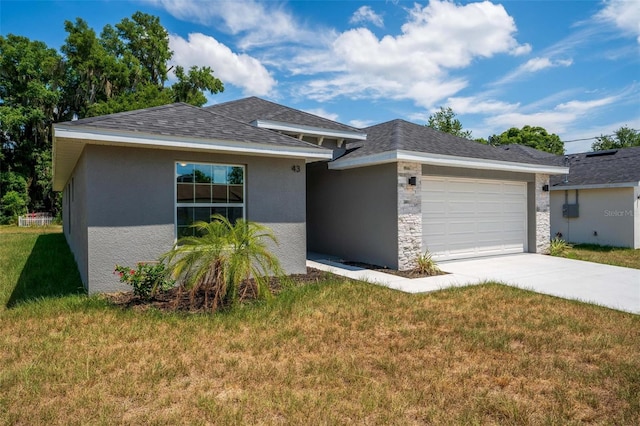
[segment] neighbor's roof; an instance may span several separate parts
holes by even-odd
[[[382,158],[385,153],[401,152],[406,154],[408,159],[411,153],[418,158],[423,157],[426,164],[430,158],[458,158],[463,167],[463,161],[481,163],[494,163],[498,166],[502,163],[517,163],[513,170],[525,171],[525,165],[533,172],[559,173],[562,168],[562,157],[538,151],[527,147],[496,147],[465,139],[424,126],[397,119],[363,129],[367,134],[367,141],[347,144],[347,152],[335,162],[334,168],[340,168],[340,164],[361,163],[366,158],[370,158],[373,162],[377,158]],[[521,163],[522,167],[518,168]]]
[[[632,184],[636,187],[640,181],[640,147],[626,148],[602,151],[571,154],[567,156],[570,166],[568,177],[568,182],[564,182],[564,176],[556,176],[551,181],[551,186],[557,189],[578,186],[617,186],[617,184]]]
[[[283,157],[304,158],[310,161],[332,158],[332,151],[319,146],[226,117],[210,110],[182,103],[167,105],[54,124],[53,169],[53,189],[62,191],[86,144],[145,147],[149,148],[232,153],[243,155],[261,155]]]
[[[265,120],[291,124],[296,125],[346,132],[364,133],[359,129],[299,110],[275,103],[256,97],[250,97],[242,99],[214,105],[204,108],[220,114],[247,123],[253,123],[259,120]]]

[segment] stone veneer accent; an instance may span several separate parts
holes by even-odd
[[[415,267],[417,256],[421,255],[422,247],[422,223],[421,200],[421,182],[422,168],[420,164],[408,162],[397,162],[397,172],[398,231],[398,270],[407,270]],[[410,177],[416,177],[416,186],[409,185],[408,181]]]
[[[550,192],[541,190],[544,185],[549,185],[549,175],[543,174],[535,174],[535,193],[536,215],[536,252],[546,254],[549,252],[550,238]]]

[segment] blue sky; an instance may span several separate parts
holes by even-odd
[[[88,1],[0,1],[0,34],[21,34],[59,49],[65,40],[64,21],[82,17],[99,33],[105,24],[114,24],[138,10],[159,16],[169,32],[174,62],[187,66],[208,64],[225,84],[225,93],[209,97],[210,104],[255,95],[359,127],[400,117],[421,124],[440,106],[451,106],[474,137],[484,137],[528,124],[542,126],[567,141],[612,133],[623,124],[640,130],[640,3],[636,1],[533,1],[472,2],[424,1],[204,1],[200,0]],[[565,143],[568,153],[589,150],[592,140]]]

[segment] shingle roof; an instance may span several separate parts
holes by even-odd
[[[298,125],[334,130],[352,132],[361,132],[361,130],[324,118],[302,111],[288,107],[256,97],[246,98],[210,106],[204,109],[247,123],[251,123],[257,120],[269,120]]]
[[[561,166],[562,158],[549,153],[539,154],[534,154],[527,149],[495,147],[455,136],[450,134],[438,131],[429,127],[412,123],[401,119],[397,119],[362,129],[367,133],[367,140],[363,142],[356,142],[347,144],[347,153],[340,159],[361,157],[385,152],[401,150],[408,151],[470,158],[543,165]]]
[[[209,109],[197,107],[183,103],[176,103],[167,105],[89,118],[56,124],[58,128],[72,128],[76,127],[99,130],[122,131],[129,133],[151,135],[194,138],[206,140],[220,140],[232,142],[245,142],[279,146],[324,149],[312,144],[284,135],[247,124],[219,114]]]
[[[556,176],[551,179],[551,185],[556,187],[582,185],[593,185],[623,183],[634,182],[640,182],[640,147],[622,148],[621,149],[595,152],[589,152],[573,154],[568,155],[570,170],[568,178],[568,183],[564,183],[564,176]]]

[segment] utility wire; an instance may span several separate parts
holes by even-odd
[[[604,137],[611,137],[616,136],[615,132],[614,134],[605,135],[601,135],[592,137],[577,139],[565,141],[561,141],[564,143],[569,143],[583,141],[592,140]],[[636,132],[638,132],[638,130],[636,129],[629,129]]]

